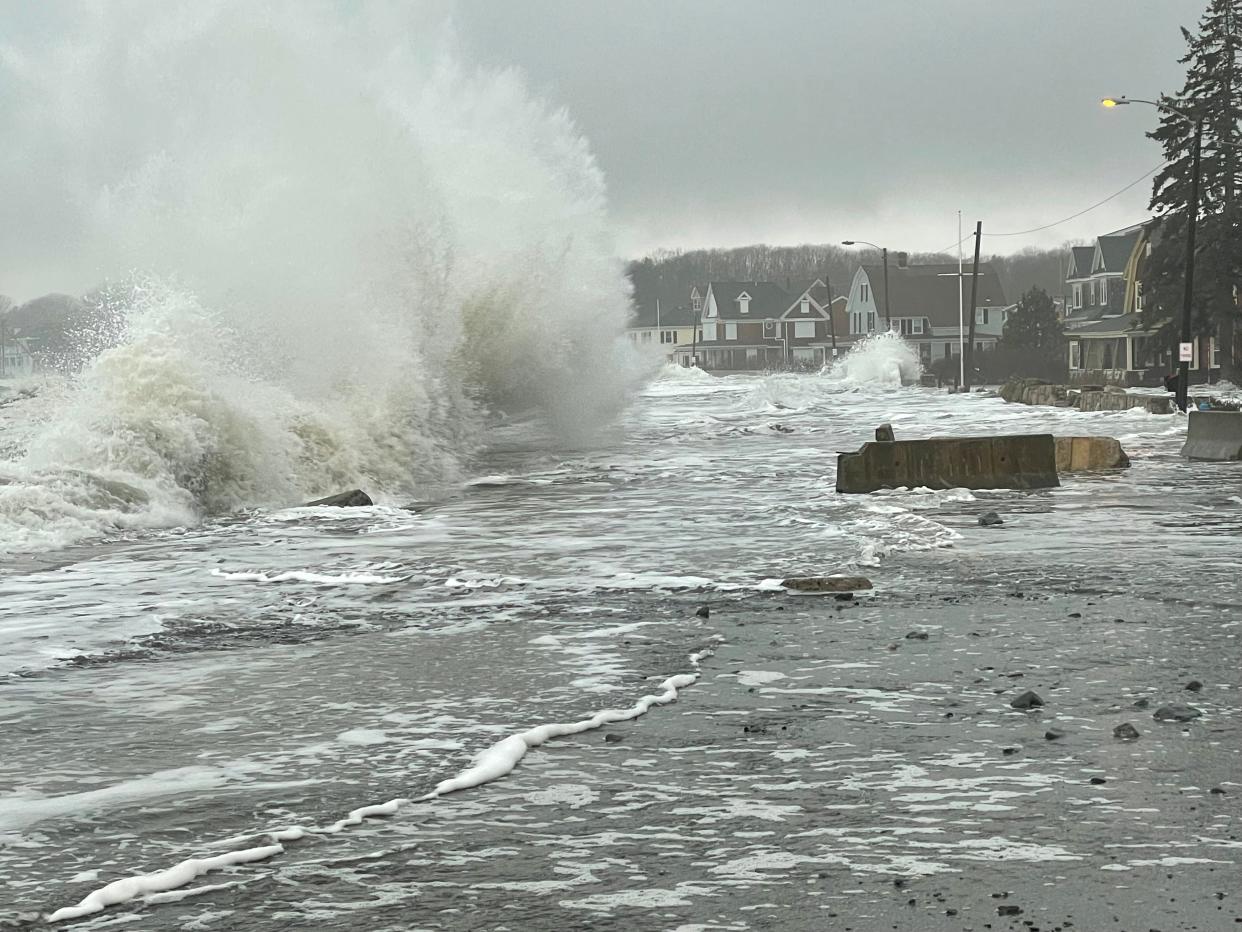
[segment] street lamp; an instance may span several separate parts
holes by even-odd
[[[1180,109],[1166,103],[1120,96],[1105,98],[1100,102],[1106,109],[1136,103],[1142,103],[1173,114],[1194,127],[1191,179],[1191,190],[1187,206],[1188,215],[1185,254],[1184,289],[1180,344],[1191,343],[1191,312],[1195,259],[1195,245],[1201,170],[1201,147],[1203,120],[1193,118]],[[1189,360],[1179,359],[1179,377],[1175,403],[1181,411],[1188,409]]]
[[[842,241],[842,245],[851,246],[858,244],[869,246],[882,252],[882,256],[885,298],[885,316],[887,328],[891,331],[891,305],[888,275],[887,247],[882,247],[868,241],[852,240]]]

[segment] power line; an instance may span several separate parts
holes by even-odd
[[[1069,216],[1045,225],[1021,231],[994,233],[983,233],[984,237],[1004,237],[1021,236],[1043,231],[1078,218],[1114,199],[1172,163],[1167,161],[1152,169],[1112,194],[1097,202]],[[961,244],[962,240],[951,243],[935,252],[945,253]]]

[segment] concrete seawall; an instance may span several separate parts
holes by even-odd
[[[1180,454],[1192,460],[1219,461],[1242,461],[1242,412],[1224,411],[1192,411],[1189,415],[1187,438]]]
[[[841,493],[862,494],[885,488],[1037,489],[1058,486],[1056,442],[1051,434],[966,438],[938,438],[919,440],[867,442],[857,453],[839,453],[836,490]]]

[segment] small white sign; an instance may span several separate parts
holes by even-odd
[[[1193,342],[1183,342],[1179,344],[1179,362],[1193,362]]]

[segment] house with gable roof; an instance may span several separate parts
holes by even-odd
[[[889,267],[887,289],[882,265],[863,265],[858,268],[851,283],[846,310],[850,337],[858,339],[886,330],[886,311],[891,314],[891,328],[916,348],[923,365],[960,354],[960,341],[963,331],[969,332],[971,272],[965,269],[959,293],[959,267],[955,264],[901,265]],[[1005,321],[1013,306],[1008,301],[998,273],[988,262],[979,265],[975,313],[975,349],[980,352],[993,348],[1001,337]]]
[[[1067,332],[1112,317],[1117,317],[1125,313],[1126,268],[1145,227],[1140,224],[1099,236],[1092,245],[1072,247],[1066,281],[1070,291],[1070,304],[1064,322]]]
[[[850,343],[845,330],[845,296],[831,299],[822,279],[806,282],[788,283],[785,289],[772,282],[710,282],[703,295],[700,316],[700,338],[696,346],[696,354],[702,368],[719,371],[759,370],[822,365]]]

